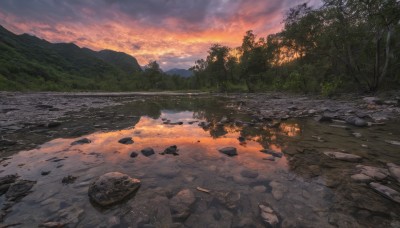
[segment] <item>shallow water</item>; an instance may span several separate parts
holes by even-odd
[[[332,160],[324,155],[324,150],[344,151],[364,157],[360,164],[385,168],[388,161],[400,164],[400,146],[387,144],[384,140],[397,140],[400,135],[398,122],[369,128],[339,128],[309,120],[289,120],[281,122],[253,120],[251,116],[232,109],[226,100],[214,98],[165,98],[144,100],[115,108],[115,112],[122,110],[131,114],[126,120],[130,127],[113,131],[103,130],[77,138],[61,138],[50,141],[33,150],[22,151],[1,163],[1,175],[18,173],[22,179],[38,181],[30,194],[13,206],[4,223],[22,223],[21,227],[34,227],[43,222],[60,221],[71,227],[139,227],[149,225],[160,227],[172,227],[168,205],[170,198],[183,189],[192,189],[197,199],[191,210],[191,215],[181,223],[188,227],[264,227],[257,205],[267,202],[279,215],[282,227],[400,227],[400,205],[383,197],[364,184],[355,182],[349,177],[356,172],[355,163]],[[141,180],[142,185],[135,195],[121,204],[102,210],[89,202],[87,194],[89,184],[99,176],[112,171],[122,172]],[[283,152],[284,156],[273,161],[264,160],[271,155],[260,152],[263,147]],[[230,146],[237,147],[238,156],[230,157],[221,153],[217,149]],[[178,156],[158,154],[171,145],[179,147]],[[156,154],[148,158],[140,154],[140,150],[147,147],[155,148]],[[400,186],[389,176],[382,183],[398,190]],[[91,140],[90,144],[70,146],[72,142],[84,137]],[[69,175],[78,177],[74,183],[64,185],[60,180]],[[125,137],[132,137],[134,143],[129,145],[119,144],[118,140]],[[230,195],[229,199],[221,200],[216,193]],[[212,194],[196,191],[197,187],[210,190]],[[208,128],[197,125],[202,121],[210,123]],[[166,119],[172,123],[183,122],[182,125],[165,124]],[[135,158],[129,157],[134,150],[140,155]],[[243,144],[237,139],[241,135],[247,140]],[[362,138],[353,137],[354,132],[362,133]],[[258,174],[248,178],[244,171]],[[51,171],[49,175],[42,176],[41,171]],[[225,117],[228,121],[224,123],[219,122]],[[0,202],[4,201],[3,195]]]

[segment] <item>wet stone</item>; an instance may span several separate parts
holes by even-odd
[[[351,162],[360,162],[362,159],[362,157],[355,155],[346,153],[338,152],[324,152],[325,155],[333,159],[344,161]]]
[[[371,184],[370,182],[370,187],[372,188],[379,193],[385,197],[395,202],[400,203],[400,193],[393,189],[389,187],[388,187],[376,182],[372,182]]]
[[[109,206],[120,202],[128,197],[138,190],[141,184],[140,180],[132,178],[125,174],[117,172],[111,172],[103,175],[98,178],[90,184],[88,192],[89,197],[91,201],[101,206]]]
[[[346,123],[347,123],[354,126],[360,127],[364,127],[368,126],[367,122],[364,120],[358,117],[354,116],[346,118]]]
[[[79,145],[92,143],[90,142],[92,141],[86,138],[84,138],[79,140],[78,140],[71,143],[72,147],[74,145]]]
[[[367,175],[369,178],[370,176],[370,181],[375,180],[381,180],[386,178],[389,174],[388,170],[383,168],[374,167],[370,166],[358,165],[355,167],[358,169],[359,173],[365,175],[366,176],[357,176],[358,180],[364,179],[365,181]],[[352,178],[353,179],[354,179],[353,175]]]
[[[155,154],[154,149],[153,149],[149,147],[147,148],[145,148],[141,150],[141,152],[144,156],[148,157],[154,154]]]
[[[191,208],[194,204],[196,200],[194,193],[191,190],[187,189],[183,189],[174,196],[170,201],[170,208],[173,220],[177,222],[183,222],[190,216],[191,212]]]
[[[12,184],[11,185],[5,195],[8,200],[14,200],[22,198],[30,193],[32,188],[36,183],[36,181],[23,180],[19,180]]]
[[[393,145],[400,146],[400,141],[389,140],[385,140],[385,142],[386,142]]]
[[[387,165],[391,176],[395,179],[398,181],[396,182],[400,182],[400,166],[397,165],[393,163],[388,163]]]
[[[133,158],[137,157],[138,155],[138,153],[136,152],[131,152],[130,157]]]
[[[284,194],[287,190],[287,188],[282,184],[276,181],[273,181],[269,183],[269,184],[272,189],[271,194],[272,192],[273,197],[278,201],[282,199],[284,195]]]
[[[0,177],[0,195],[1,195],[7,192],[7,191],[11,185],[12,184],[17,180],[19,176],[17,175],[8,175],[6,176]]]
[[[232,157],[233,156],[239,155],[237,153],[237,149],[234,147],[224,147],[226,148],[219,149],[219,153],[220,152],[227,155]]]
[[[42,171],[41,174],[43,176],[45,176],[51,173],[51,171]]]
[[[269,205],[265,204],[260,204],[259,207],[260,211],[260,215],[263,220],[263,221],[267,227],[279,227],[280,222],[277,214]]]
[[[77,177],[71,175],[67,175],[69,176],[63,177],[62,182],[62,183],[67,185],[70,184],[74,183],[77,178]]]
[[[123,138],[118,141],[119,143],[124,144],[133,144],[134,142],[131,137],[125,137],[127,138]]]

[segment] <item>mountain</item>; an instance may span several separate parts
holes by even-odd
[[[172,68],[174,69],[171,69],[165,72],[168,75],[176,75],[187,78],[188,77],[189,77],[193,76],[193,72],[185,69]]]
[[[129,90],[140,81],[138,74],[142,71],[136,59],[128,54],[107,50],[97,52],[86,48],[81,48],[72,43],[51,43],[45,40],[27,34],[17,35],[0,26],[0,90]]]

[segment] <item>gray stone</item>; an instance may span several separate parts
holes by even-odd
[[[32,188],[36,183],[36,181],[23,180],[19,180],[10,185],[10,186],[8,189],[8,190],[5,195],[8,200],[16,200],[24,197],[30,193]]]
[[[331,158],[343,161],[352,162],[360,162],[362,159],[362,157],[356,155],[350,154],[339,152],[324,152],[325,155]]]
[[[383,168],[374,167],[370,166],[358,165],[356,167],[359,171],[359,173],[369,177],[372,179],[370,180],[381,180],[386,178],[389,174],[388,170]]]
[[[346,118],[346,123],[347,123],[354,126],[360,127],[364,127],[368,126],[367,122],[364,120],[358,117],[354,116]]]
[[[111,172],[103,175],[96,179],[89,187],[88,194],[91,200],[97,204],[101,206],[107,206],[115,204],[120,202],[128,197],[138,190],[141,184],[140,180],[132,178],[125,174],[117,172]]]
[[[170,200],[170,207],[173,220],[182,222],[186,220],[190,215],[191,212],[190,209],[194,204],[196,200],[194,193],[190,190],[188,189],[183,189],[176,195]]]
[[[270,206],[262,204],[260,204],[259,207],[260,211],[260,215],[267,227],[278,227],[280,222],[277,214]]]
[[[372,188],[379,193],[385,197],[395,202],[400,203],[400,193],[393,189],[389,187],[388,187],[376,182],[372,182],[371,184],[370,182],[370,187]]]
[[[398,181],[399,183],[400,181],[400,166],[397,165],[393,163],[388,163],[387,165],[390,173],[392,177]]]
[[[389,140],[385,140],[385,142],[386,142],[393,145],[400,146],[400,141]]]
[[[283,198],[284,194],[287,190],[287,188],[282,184],[276,181],[273,181],[268,184],[271,186],[272,190],[271,192],[274,198],[279,201],[280,200]]]
[[[229,156],[234,156],[238,155],[237,153],[237,149],[234,147],[224,147],[226,148],[219,149],[219,153],[220,152]]]
[[[382,104],[382,100],[376,97],[364,97],[363,99],[366,103],[371,104],[378,104],[378,105]]]

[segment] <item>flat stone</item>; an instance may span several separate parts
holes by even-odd
[[[259,192],[261,193],[266,192],[267,188],[263,185],[256,185],[258,186],[254,186],[253,189],[254,191]]]
[[[148,157],[154,154],[155,154],[154,149],[149,147],[147,148],[145,148],[141,150],[141,152],[144,156]]]
[[[365,183],[369,182],[373,180],[371,177],[364,174],[355,174],[351,176],[351,180],[352,179],[357,182],[360,182]]]
[[[194,193],[191,190],[187,189],[183,189],[174,196],[170,201],[170,208],[173,220],[182,222],[186,220],[190,215],[191,212],[190,209],[194,204],[196,200]]]
[[[388,163],[387,165],[391,176],[399,182],[400,182],[400,166],[397,165],[393,163]]]
[[[374,167],[370,166],[358,165],[355,167],[359,170],[360,174],[362,174],[367,176],[374,180],[381,180],[386,178],[389,174],[388,170],[383,168]]]
[[[80,139],[71,143],[72,147],[74,145],[79,145],[92,143],[90,142],[92,141],[86,138],[82,138],[84,139]]]
[[[109,206],[120,202],[127,198],[131,195],[138,190],[141,184],[140,180],[131,177],[126,174],[121,173],[117,172],[110,172],[98,177],[95,181],[90,184],[88,192],[89,197],[92,201],[101,206]]]
[[[260,204],[259,207],[260,211],[260,215],[267,227],[278,227],[279,223],[280,223],[279,218],[277,214],[270,206],[262,204]]]
[[[238,155],[237,153],[237,149],[234,147],[224,147],[226,148],[219,149],[219,152],[223,153],[229,156],[234,156]]]
[[[395,202],[400,203],[400,193],[393,189],[389,187],[388,187],[376,182],[373,182],[369,184],[371,188],[372,188],[379,193],[385,197]]]
[[[324,152],[325,155],[331,158],[343,161],[352,162],[360,162],[362,159],[362,157],[356,155],[350,154],[339,152]]]
[[[121,139],[118,141],[118,142],[122,144],[133,144],[134,142],[131,137],[126,137]]]
[[[278,201],[282,199],[284,195],[284,194],[287,190],[287,188],[282,184],[276,181],[273,181],[269,183],[269,184],[272,189],[271,194],[272,192],[273,197]]]

